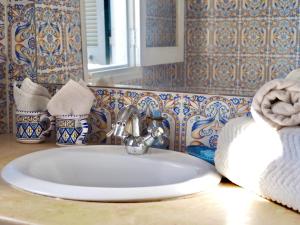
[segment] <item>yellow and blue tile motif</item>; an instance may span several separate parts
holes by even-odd
[[[185,53],[185,82],[187,88],[203,93],[207,93],[232,95],[253,96],[256,90],[266,82],[275,78],[283,78],[291,71],[299,67],[300,63],[299,57],[300,53],[300,4],[299,0],[219,0],[205,1],[186,0]],[[226,70],[223,69],[225,64]]]

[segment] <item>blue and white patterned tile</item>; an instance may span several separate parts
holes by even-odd
[[[82,72],[75,74],[75,76],[78,79],[83,78],[83,68],[82,63],[83,65],[82,56],[82,49],[81,28],[81,21],[79,8],[78,10],[74,10],[74,8],[70,8],[72,9],[67,9],[65,12],[65,30],[66,38],[65,36],[66,42],[66,59],[68,68],[68,72],[70,76],[74,76],[74,73],[76,70]],[[76,8],[76,2],[79,3],[79,0],[72,0],[74,1],[69,1],[74,3]]]
[[[268,45],[267,45],[268,23],[266,20],[242,20],[242,22],[241,27],[242,25],[241,34],[241,54],[263,54],[267,52]]]
[[[146,33],[146,46],[149,47],[167,47],[176,46],[176,21],[177,20],[154,17],[148,17],[146,21],[146,28],[147,26]]]
[[[251,98],[247,97],[214,96],[208,95],[190,95],[185,95],[183,98],[183,111],[184,117],[182,122],[181,133],[181,147],[183,150],[186,146],[193,145],[204,145],[209,147],[216,148],[220,129],[232,118],[244,116],[249,114],[251,102]]]
[[[270,61],[269,70],[269,80],[271,80],[279,78],[284,78],[293,70],[297,68],[297,61],[295,56],[293,57],[271,57]]]
[[[241,3],[242,12],[241,15],[243,17],[267,17],[269,14],[269,5],[268,7],[269,1],[267,0],[254,0],[256,1],[250,0],[242,0]]]
[[[299,19],[273,19],[272,21],[271,19],[270,30],[270,49],[271,54],[280,55],[294,55],[298,53],[299,53],[300,49],[299,48],[299,44],[300,28],[299,30],[300,23]]]
[[[210,86],[210,81],[211,69],[212,60],[206,56],[204,56],[191,54],[187,56],[186,63],[186,86],[190,88],[202,88],[202,93],[206,93]]]
[[[299,0],[270,0],[271,2],[271,16],[278,17],[299,17],[300,11],[300,4]]]
[[[238,50],[238,36],[239,30],[238,21],[236,20],[229,20],[231,21],[225,20],[227,21],[219,21],[215,22],[213,32],[213,52],[217,54],[235,54]]]
[[[7,8],[8,28],[8,62],[9,80],[22,80],[26,77],[28,77],[35,81],[37,80],[36,61],[36,46],[35,23],[35,9],[33,1],[10,1]]]
[[[210,3],[213,1],[207,0],[198,1],[192,0],[186,0],[186,18],[189,19],[206,18],[209,16],[211,10],[210,9]]]
[[[176,0],[147,0],[146,3],[146,47],[165,47],[176,46]]]
[[[196,20],[194,21],[190,21],[187,23],[186,30],[186,51],[190,53],[197,53],[199,52],[204,53],[208,53],[209,51],[209,25],[209,21],[202,20],[200,21]]]
[[[215,56],[213,59],[212,72],[211,77],[212,75],[211,86],[212,88],[221,90],[224,89],[229,89],[238,88],[238,82],[237,84],[238,78],[238,66],[239,60],[238,56]]]
[[[245,57],[241,57],[240,62],[239,78],[240,88],[243,91],[251,91],[255,92],[259,88],[267,81],[267,71],[268,59],[265,57],[247,57],[243,56]]]
[[[239,14],[239,7],[240,1],[238,0],[214,0],[214,17],[218,18],[218,17],[222,18],[226,18],[237,17]]]

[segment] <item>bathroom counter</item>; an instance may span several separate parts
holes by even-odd
[[[149,225],[191,225],[195,224],[212,225],[258,225],[262,224],[267,225],[285,225],[300,224],[300,214],[272,202],[268,201],[230,183],[222,183],[214,189],[191,196],[181,198],[152,202],[130,203],[111,203],[85,202],[57,199],[33,194],[15,189],[0,179],[0,224],[20,224],[67,225],[78,225],[101,224],[106,225],[117,224],[128,225],[126,224]],[[54,143],[32,144],[22,144],[16,143],[14,137],[7,135],[0,135],[0,169],[10,161],[22,155],[47,148],[56,147]]]

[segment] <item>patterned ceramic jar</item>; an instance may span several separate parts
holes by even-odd
[[[16,140],[22,143],[39,143],[44,141],[47,136],[49,136],[51,131],[54,130],[55,124],[55,119],[52,115],[51,117],[47,112],[39,112],[21,111],[17,110],[16,113]]]
[[[86,144],[87,140],[87,136],[89,128],[88,121],[88,115],[81,115],[75,116],[66,115],[62,116],[57,116],[56,119],[56,144],[59,145],[71,145],[75,144],[80,145]]]

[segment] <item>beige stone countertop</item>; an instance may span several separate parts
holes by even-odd
[[[54,225],[107,225],[118,224],[125,225],[129,224],[144,225],[252,225],[285,225],[300,224],[300,214],[274,203],[259,197],[254,194],[249,192],[230,183],[222,183],[214,189],[191,196],[181,198],[152,202],[130,203],[113,203],[91,202],[75,201],[52,198],[33,194],[13,188],[0,179],[0,224],[31,224]],[[14,137],[7,135],[0,135],[0,169],[10,161],[20,156],[31,152],[53,147],[55,147],[55,143],[33,144],[22,144],[16,143]]]

